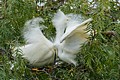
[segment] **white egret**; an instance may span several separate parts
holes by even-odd
[[[58,10],[58,11],[54,16],[52,20],[54,26],[56,30],[56,35],[55,39],[53,43],[44,36],[41,31],[42,25],[39,25],[39,22],[43,22],[43,19],[41,18],[35,18],[26,22],[25,25],[26,26],[24,32],[24,37],[28,44],[24,46],[20,47],[18,47],[22,50],[23,54],[23,57],[29,61],[33,66],[42,66],[46,64],[48,64],[54,62],[55,53],[57,50],[57,56],[62,60],[68,63],[74,63],[72,64],[77,65],[77,63],[74,59],[76,58],[76,55],[79,51],[81,46],[87,39],[89,35],[89,34],[86,33],[85,29],[87,26],[86,22],[87,23],[90,22],[92,20],[91,18],[85,21],[81,21],[80,17],[74,14],[65,15],[62,11]],[[79,18],[74,18],[77,17]]]
[[[58,57],[62,60],[68,63],[74,63],[72,64],[77,65],[77,63],[74,59],[76,58],[76,55],[79,51],[82,44],[86,41],[89,36],[88,32],[87,34],[85,30],[87,28],[87,24],[85,24],[89,22],[93,20],[91,18],[87,20],[83,21],[82,17],[80,16],[82,15],[77,15],[73,14],[65,15],[63,12],[59,11],[58,11],[57,15],[56,13],[57,16],[55,16],[55,20],[53,17],[53,24],[57,24],[55,25],[56,31],[56,39],[54,43],[57,48],[58,52]],[[56,17],[58,17],[57,19],[56,21]],[[59,14],[61,16],[58,16]],[[58,35],[60,36],[57,36]]]
[[[55,54],[54,50],[54,46],[52,42],[47,39],[42,33],[40,29],[40,28],[44,27],[40,25],[39,27],[39,22],[41,22],[44,20],[41,18],[35,18],[31,20],[30,20],[25,23],[24,38],[28,44],[24,46],[20,47],[18,47],[22,50],[23,56],[23,57],[29,61],[30,63],[31,64],[35,66],[41,66],[47,64],[48,64],[54,61],[54,55],[55,57],[54,53]]]
[[[72,64],[77,65],[77,63],[74,59],[76,58],[76,54],[79,52],[80,48],[85,41],[86,43],[88,36],[89,38],[89,33],[87,33],[85,29],[87,28],[87,24],[86,23],[90,22],[92,19],[91,18],[81,23],[82,22],[77,21],[77,19],[74,19],[74,20],[70,18],[70,20],[68,20],[67,25],[66,31],[65,32],[60,39],[60,46],[58,48],[58,55],[60,58],[61,59],[66,62],[69,63],[74,63]]]

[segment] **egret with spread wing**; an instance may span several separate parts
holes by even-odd
[[[89,33],[87,33],[85,29],[87,28],[87,24],[85,24],[89,22],[93,20],[91,18],[82,22],[83,21],[78,21],[80,20],[76,18],[72,18],[74,17],[81,16],[79,15],[75,15],[71,14],[72,17],[68,18],[66,31],[65,32],[60,39],[60,46],[58,48],[58,55],[60,58],[62,60],[68,63],[74,63],[72,64],[77,65],[77,63],[74,59],[76,58],[76,54],[79,52],[80,48],[85,41],[86,43],[88,36],[89,38]]]
[[[57,50],[57,56],[62,60],[68,63],[74,63],[72,64],[77,65],[77,63],[74,59],[76,58],[76,55],[79,51],[81,46],[87,39],[89,35],[90,34],[86,33],[85,29],[87,26],[86,22],[87,23],[88,23],[93,20],[91,18],[87,20],[83,21],[82,20],[78,15],[73,14],[65,15],[62,11],[58,10],[58,11],[54,16],[52,20],[54,26],[56,30],[56,35],[55,39],[53,43],[49,40],[42,34],[41,30],[43,26],[38,24],[40,23],[38,22],[43,22],[43,19],[38,17],[39,18],[35,18],[26,22],[25,25],[24,34],[24,38],[28,44],[24,45],[26,46],[18,47],[22,50],[23,56],[26,59],[34,66],[42,66],[46,64],[48,64],[54,62],[55,53]],[[76,17],[78,18],[75,18]]]

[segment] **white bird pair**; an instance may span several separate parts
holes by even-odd
[[[42,66],[47,64],[52,63],[54,62],[55,52],[59,58],[64,61],[68,63],[72,63],[76,66],[77,64],[75,60],[74,60],[76,57],[76,55],[79,51],[82,44],[86,41],[89,36],[89,33],[86,33],[85,29],[86,29],[88,21],[89,22],[93,20],[91,18],[87,20],[83,21],[81,20],[84,20],[80,18],[83,18],[79,15],[73,14],[65,15],[62,11],[58,10],[59,11],[55,14],[53,19],[52,20],[53,24],[56,29],[56,36],[54,42],[52,42],[45,37],[41,31],[41,30],[43,27],[43,25],[39,25],[39,22],[43,22],[43,19],[39,17],[37,18],[35,18],[26,22],[25,25],[24,34],[24,38],[28,44],[24,45],[26,46],[18,47],[22,50],[23,56],[26,59],[34,66]]]

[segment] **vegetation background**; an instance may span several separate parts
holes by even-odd
[[[120,80],[120,1],[118,0],[0,0],[0,80]],[[48,27],[43,31],[46,37],[50,38],[55,36],[55,30],[52,24],[51,20],[54,15],[58,9],[61,9],[64,13],[68,14],[69,13],[82,14],[84,17],[89,18],[93,18],[93,20],[91,26],[94,31],[94,34],[91,33],[91,36],[88,43],[83,45],[81,50],[76,59],[79,64],[76,68],[74,65],[65,63],[59,61],[60,64],[55,65],[51,65],[45,66],[41,68],[36,71],[31,70],[31,68],[26,65],[28,63],[22,57],[21,59],[21,55],[17,55],[17,57],[12,57],[13,52],[14,53],[18,54],[18,51],[14,52],[11,50],[16,46],[21,45],[25,43],[22,36],[21,32],[23,28],[26,21],[35,17],[41,16],[45,21],[44,25]]]

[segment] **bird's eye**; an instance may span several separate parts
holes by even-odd
[[[70,18],[68,16],[66,20],[68,21]]]

